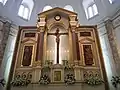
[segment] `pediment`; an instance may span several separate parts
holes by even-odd
[[[95,41],[89,38],[84,38],[78,41],[81,43],[92,42],[93,42]]]
[[[51,67],[54,68],[60,69],[64,67],[60,64],[55,64]]]
[[[27,43],[25,42],[30,43],[32,43],[30,42],[36,43],[36,41],[32,39],[28,38],[23,40],[22,39],[22,43]]]
[[[61,8],[58,7],[51,9],[43,12],[37,15],[41,17],[50,15],[57,14],[61,13],[67,15],[77,15],[77,13]]]

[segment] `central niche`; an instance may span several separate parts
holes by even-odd
[[[62,64],[62,60],[69,60],[69,44],[68,46],[69,42],[68,39],[69,41],[68,36],[68,32],[64,27],[57,25],[53,27],[48,31],[47,38],[47,55],[46,53],[47,57],[47,60],[51,60],[50,61],[54,63],[52,64],[57,64],[57,52],[58,48],[57,50],[57,45],[56,38],[57,38],[55,34],[56,30],[59,29],[59,53],[58,51],[59,54],[59,64]]]

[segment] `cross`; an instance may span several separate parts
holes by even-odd
[[[57,64],[59,64],[59,45],[60,39],[60,35],[68,35],[68,33],[59,33],[59,28],[57,28],[55,33],[48,33],[48,35],[52,35],[56,36],[57,49]]]

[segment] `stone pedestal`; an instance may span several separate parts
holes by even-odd
[[[75,68],[74,70],[76,82],[79,82],[81,79],[80,69],[76,67]]]
[[[32,79],[32,83],[38,83],[40,79],[41,75],[41,67],[37,66],[39,67],[34,67],[33,70],[32,74],[33,73]]]

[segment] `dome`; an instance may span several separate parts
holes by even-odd
[[[48,10],[53,8],[58,7],[71,11],[78,13],[78,19],[81,23],[82,24],[95,24],[99,22],[100,21],[105,18],[113,15],[118,9],[120,5],[120,1],[118,0],[109,0],[105,1],[95,0],[81,0],[77,1],[69,0],[62,1],[50,0],[43,0],[45,1],[39,0],[0,0],[0,16],[7,18],[14,23],[18,25],[35,25],[36,23],[36,18],[38,13]]]

